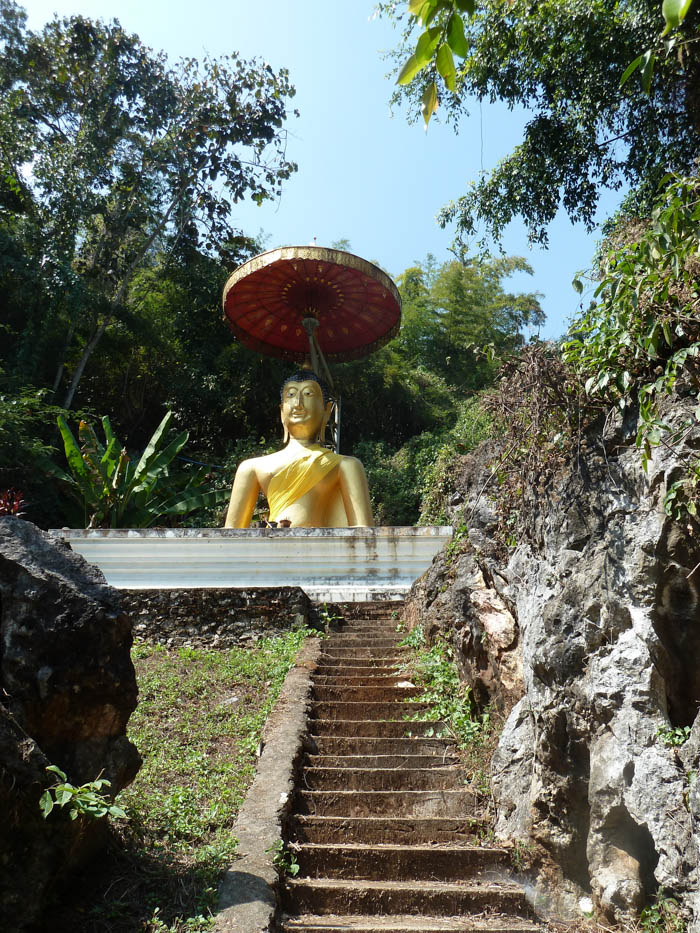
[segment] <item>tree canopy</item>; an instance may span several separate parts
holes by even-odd
[[[472,188],[442,210],[441,222],[455,221],[459,235],[472,235],[482,227],[496,239],[515,216],[523,218],[532,241],[547,242],[546,228],[562,205],[571,218],[592,226],[601,188],[629,185],[646,204],[666,171],[690,172],[698,155],[700,53],[697,42],[681,42],[675,34],[660,40],[663,22],[659,0],[562,0],[533,3],[526,0],[412,0],[408,4],[380,3],[380,10],[405,26],[403,42],[396,52],[400,82],[394,100],[406,100],[413,114],[429,119],[434,111],[458,127],[473,100],[503,100],[511,107],[521,105],[531,111],[522,142],[488,174],[476,180]],[[688,35],[696,36],[700,12],[685,1],[667,21],[669,32],[680,27],[683,17]],[[642,71],[642,81],[624,80],[634,62]],[[663,80],[651,81],[653,63],[663,71]]]
[[[231,56],[222,60],[185,60],[171,66],[116,23],[93,22],[78,16],[51,22],[36,34],[26,28],[24,12],[9,0],[0,0],[0,236],[8,244],[1,273],[10,293],[21,293],[29,306],[25,321],[11,320],[7,333],[22,377],[31,380],[53,362],[53,387],[66,386],[62,404],[69,408],[90,357],[108,329],[127,327],[140,310],[131,288],[138,273],[149,266],[157,252],[168,254],[185,243],[203,255],[237,262],[250,253],[252,242],[234,227],[232,205],[245,196],[258,201],[279,195],[280,185],[296,167],[285,158],[284,120],[293,91],[285,71],[275,74],[269,66]]]

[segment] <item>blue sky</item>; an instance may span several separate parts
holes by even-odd
[[[28,0],[29,27],[37,30],[54,15],[81,14],[92,18],[117,19],[127,31],[137,33],[148,46],[165,51],[172,60],[183,57],[221,56],[237,50],[245,59],[256,55],[276,68],[287,67],[297,91],[293,104],[302,114],[288,123],[288,157],[299,164],[299,171],[287,182],[280,201],[259,206],[247,202],[235,207],[235,222],[248,233],[265,232],[267,248],[293,243],[327,245],[343,237],[351,242],[352,251],[396,275],[431,251],[440,262],[447,259],[453,231],[440,229],[434,219],[441,206],[462,194],[483,169],[488,170],[519,141],[525,115],[498,104],[475,104],[457,134],[434,121],[426,134],[420,124],[409,125],[404,111],[390,113],[391,80],[385,77],[391,65],[381,55],[396,44],[398,37],[390,23],[373,17],[373,0],[226,0],[169,0]],[[509,287],[541,293],[547,321],[540,336],[558,338],[581,301],[570,285],[574,273],[589,266],[597,238],[561,216],[551,225],[549,250],[530,249],[522,226],[512,224],[502,244],[507,253],[525,256],[534,268],[534,276],[517,275]],[[616,208],[617,195],[605,196],[600,213],[601,221]]]

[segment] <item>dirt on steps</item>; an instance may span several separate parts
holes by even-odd
[[[537,928],[521,887],[513,878],[508,851],[478,844],[487,827],[482,799],[470,786],[443,723],[418,718],[428,713],[426,704],[414,701],[421,693],[399,669],[406,655],[397,628],[401,606],[393,602],[342,606],[346,621],[324,644],[313,679],[313,703],[306,751],[286,829],[287,843],[299,873],[284,879],[279,930],[284,933],[353,930],[362,933],[403,933],[407,931],[473,931],[477,933],[535,933]]]

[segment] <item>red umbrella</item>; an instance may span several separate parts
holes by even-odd
[[[275,249],[256,256],[239,267],[228,279],[223,292],[224,319],[237,338],[248,347],[262,354],[293,360],[302,360],[309,355],[310,337],[315,332],[315,338],[325,357],[337,361],[361,358],[384,345],[399,331],[401,300],[397,289],[390,277],[376,266],[352,254],[340,250],[311,246],[295,246]]]

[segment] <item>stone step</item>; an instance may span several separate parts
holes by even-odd
[[[403,682],[409,683],[405,674],[399,672],[357,675],[346,673],[342,669],[330,674],[320,674],[317,670],[311,679],[314,686],[335,686],[342,687],[346,686],[358,688],[368,687],[394,686]]]
[[[481,797],[468,787],[457,790],[447,790],[443,789],[427,790],[372,791],[340,790],[327,791],[299,790],[295,796],[295,812],[311,815],[343,817],[396,816],[419,818],[464,818],[480,815],[483,805]]]
[[[312,682],[316,687],[395,687],[402,683],[408,683],[403,674],[366,674],[362,677],[356,677],[346,674],[314,674]]]
[[[335,633],[328,638],[325,643],[325,647],[330,649],[350,647],[387,648],[397,648],[402,639],[396,635],[389,635],[382,633],[358,632],[344,632],[340,633]]]
[[[431,916],[451,916],[488,910],[525,916],[529,915],[528,905],[522,889],[517,884],[489,882],[468,884],[452,882],[400,881],[358,881],[334,879],[287,879],[284,883],[282,895],[283,909],[289,913],[343,913],[368,915],[413,913]]]
[[[430,754],[405,754],[395,755],[389,754],[367,755],[329,755],[309,754],[304,757],[304,767],[312,768],[388,769],[400,770],[405,769],[423,769],[450,764],[455,765],[459,764],[459,758],[455,753],[440,755]]]
[[[401,719],[397,720],[368,720],[317,719],[312,722],[314,736],[345,737],[389,738],[408,738],[412,736],[425,736],[427,732],[432,736],[445,736],[448,741],[451,740],[445,722],[427,720],[409,721]]]
[[[413,880],[447,882],[456,881],[508,881],[512,868],[507,850],[498,848],[481,848],[476,846],[396,845],[329,844],[303,843],[294,846],[293,850],[300,869],[299,877],[353,880],[376,880],[389,878],[393,881],[408,881]]]
[[[331,614],[341,616],[349,620],[360,619],[377,614],[397,619],[402,619],[404,610],[404,600],[373,600],[364,602],[341,602],[329,604],[329,610]]]
[[[473,842],[476,836],[488,828],[488,820],[479,817],[437,818],[387,817],[341,817],[297,814],[289,819],[288,826],[290,838],[298,842],[319,843],[347,842],[368,844],[392,844],[413,845],[446,843],[450,844]]]
[[[312,697],[317,701],[370,702],[400,702],[411,697],[418,697],[425,691],[419,687],[408,687],[388,686],[376,687],[372,686],[360,687],[334,687],[312,684]]]
[[[364,663],[360,662],[356,664],[352,664],[343,663],[335,665],[324,664],[316,667],[313,675],[315,679],[318,676],[334,676],[341,675],[359,677],[404,676],[404,673],[394,665],[376,665],[368,666]]]
[[[429,704],[418,702],[386,702],[370,701],[366,702],[350,701],[317,701],[311,708],[311,718],[329,720],[334,719],[353,720],[397,720],[404,716],[419,715],[429,709]],[[409,728],[414,724],[407,722]]]
[[[303,931],[307,933],[332,933],[332,931],[354,931],[358,933],[453,933],[457,931],[463,933],[538,933],[540,927],[528,920],[513,916],[496,916],[471,918],[443,917],[428,917],[415,915],[369,916],[307,915],[295,918],[283,918],[280,929],[284,933]]]
[[[324,645],[319,654],[319,661],[330,660],[338,661],[363,659],[366,661],[385,664],[392,663],[406,662],[406,655],[392,647],[376,648],[359,646],[351,647],[343,647],[328,645]]]
[[[416,791],[442,789],[448,790],[459,786],[465,782],[465,772],[460,766],[448,765],[438,765],[431,768],[421,769],[356,769],[344,767],[340,768],[303,768],[300,778],[301,786],[313,790],[333,791],[337,790],[354,791]]]
[[[358,755],[401,755],[408,754],[435,755],[438,761],[453,753],[454,746],[446,739],[417,736],[405,738],[350,736],[319,736],[311,735],[313,745],[308,750],[314,754],[335,756]]]

